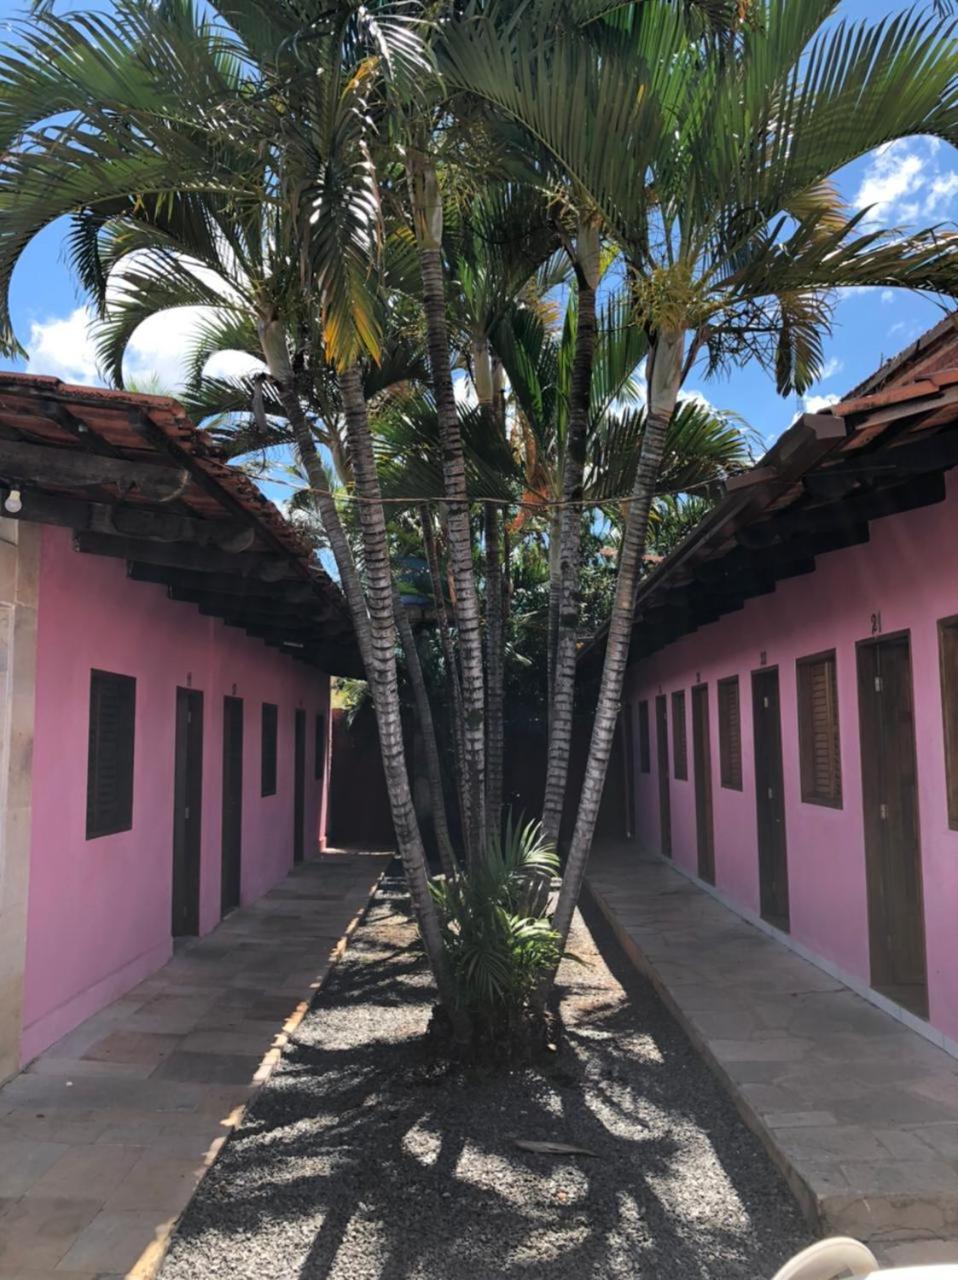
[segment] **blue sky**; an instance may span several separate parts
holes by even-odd
[[[825,377],[803,400],[780,398],[765,373],[753,366],[720,380],[693,379],[690,385],[719,407],[738,411],[767,442],[775,438],[803,408],[815,408],[838,398],[877,367],[881,361],[903,349],[942,316],[935,301],[899,292],[870,290],[845,294],[838,305],[833,336],[827,341]],[[83,302],[62,261],[62,229],[55,225],[44,232],[27,251],[13,280],[13,316],[19,337],[29,351],[29,360],[15,366],[80,382],[99,382],[88,336]],[[855,163],[839,175],[839,188],[851,204],[875,204],[881,221],[901,225],[958,220],[958,152],[925,140],[911,140]],[[128,372],[144,390],[153,380],[163,389],[175,389],[185,336],[183,321],[165,319],[141,328],[133,345]],[[889,0],[844,0],[841,16],[872,18],[899,11],[902,6]],[[22,12],[22,5],[0,0],[0,22]],[[227,357],[219,371],[228,372],[231,363]]]

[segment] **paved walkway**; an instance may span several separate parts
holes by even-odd
[[[645,972],[732,1093],[746,1121],[759,1134],[808,1213],[828,1232],[850,1234],[882,1246],[886,1259],[958,1262],[958,1061],[741,918],[661,861],[640,859],[634,847],[595,851],[588,879],[593,895],[634,962]],[[916,1255],[916,1240],[930,1241]]]
[[[76,1029],[0,1090],[0,1280],[107,1280],[127,1276],[142,1280],[153,1274],[175,1221],[257,1085],[265,1079],[342,944],[343,935],[364,904],[387,859],[361,855],[324,855],[297,868],[283,883],[257,902],[231,914],[210,936],[184,946],[164,968]]]

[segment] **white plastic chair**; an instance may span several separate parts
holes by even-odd
[[[837,1237],[815,1243],[794,1257],[776,1273],[774,1280],[833,1280],[846,1275],[854,1277],[867,1276],[879,1271],[877,1259],[866,1246],[851,1238]]]

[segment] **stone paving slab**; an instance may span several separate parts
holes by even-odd
[[[0,1090],[0,1280],[146,1280],[155,1273],[173,1226],[255,1089],[268,1075],[342,945],[343,936],[363,908],[388,859],[385,855],[327,854],[303,864],[264,898],[231,914],[209,937],[185,944],[165,967],[63,1038]]]
[[[744,1118],[763,1140],[809,1217],[828,1233],[852,1235],[881,1247],[888,1261],[919,1261],[913,1241],[928,1241],[926,1261],[958,1260],[958,1061],[731,911],[659,859],[641,858],[634,847],[595,850],[587,881],[593,896],[635,964],[647,975],[731,1092]]]

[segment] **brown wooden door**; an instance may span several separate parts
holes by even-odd
[[[173,849],[172,911],[171,929],[174,937],[198,935],[199,930],[199,906],[201,849],[203,717],[203,696],[201,692],[178,687],[176,694]]]
[[[221,910],[224,915],[239,905],[241,892],[243,751],[243,699],[227,696],[224,698],[223,731],[222,826]]]
[[[715,880],[709,709],[708,685],[702,684],[692,688],[693,761],[697,836],[698,873],[701,878],[714,885]]]
[[[655,707],[656,719],[657,762],[660,814],[660,841],[662,854],[669,858],[672,854],[668,735],[668,707],[666,695],[658,695],[656,699]]]
[[[625,793],[624,813],[625,817],[625,835],[627,839],[633,839],[635,832],[635,748],[633,706],[629,701],[622,706],[621,718],[624,741],[623,762]]]
[[[917,775],[909,637],[900,636],[858,646],[858,678],[864,824],[872,986],[923,1018],[928,1011],[923,902],[917,798]]]
[[[768,922],[785,931],[789,930],[789,900],[781,732],[781,720],[778,671],[774,667],[754,672],[752,676],[753,726],[761,915]]]
[[[303,862],[305,849],[304,830],[305,777],[306,759],[306,712],[302,709],[296,709],[294,727],[294,777],[293,800],[293,853],[294,863]]]

